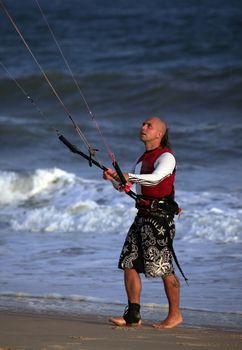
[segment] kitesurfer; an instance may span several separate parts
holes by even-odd
[[[121,252],[118,267],[124,270],[124,281],[128,300],[128,304],[122,317],[114,317],[109,320],[118,326],[133,325],[141,325],[140,302],[142,283],[139,273],[144,273],[146,277],[155,277],[162,278],[166,295],[167,296],[169,308],[167,317],[163,320],[153,325],[156,328],[172,328],[183,322],[183,319],[179,305],[180,297],[180,284],[178,278],[175,274],[172,261],[173,252],[172,243],[175,233],[174,215],[179,213],[179,209],[174,199],[175,192],[174,188],[174,184],[176,169],[176,161],[169,144],[168,131],[166,122],[157,117],[150,117],[144,121],[140,131],[140,140],[145,144],[145,152],[138,160],[132,173],[124,173],[124,176],[128,183],[136,184],[137,197],[136,204],[138,211],[133,223],[129,230]],[[104,179],[111,180],[117,189],[121,190],[124,188],[120,185],[120,179],[117,173],[113,169],[109,169],[103,172]]]

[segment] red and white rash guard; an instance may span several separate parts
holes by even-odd
[[[142,195],[146,196],[159,198],[171,195],[174,190],[174,185],[176,162],[175,158],[170,149],[166,148],[159,147],[150,151],[146,151],[138,160],[132,173],[129,173],[129,179],[131,183],[136,183],[136,191],[138,195]]]

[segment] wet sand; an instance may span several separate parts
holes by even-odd
[[[0,312],[0,350],[45,350],[49,349],[82,350],[113,350],[130,349],[134,350],[161,349],[177,350],[186,349],[242,349],[242,336],[241,332],[225,331],[221,329],[191,328],[183,326],[168,330],[156,330],[151,327],[151,323],[147,321],[140,327],[132,327],[118,328],[109,323],[107,318],[102,316],[88,316],[84,315],[77,317],[54,315],[32,314],[5,312]]]

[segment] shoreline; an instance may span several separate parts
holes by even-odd
[[[242,347],[242,335],[237,331],[232,331],[219,329],[192,327],[182,325],[172,329],[158,330],[152,328],[152,322],[147,320],[143,321],[143,325],[139,327],[117,327],[108,322],[108,317],[99,315],[88,315],[82,314],[78,316],[51,314],[44,314],[4,311],[0,311],[0,350],[30,350],[28,349],[39,350],[58,349],[73,350],[82,349],[91,350],[95,349],[106,350],[113,349],[117,350],[132,348],[141,350],[151,346],[153,350],[157,350],[161,348],[174,350],[181,349],[181,346],[192,348],[215,349],[221,350],[231,348],[233,349]]]
[[[57,317],[77,318],[83,315],[90,317],[97,315],[104,318],[113,317],[122,315],[126,305],[121,302],[111,303],[107,301],[87,300],[73,299],[58,295],[49,295],[44,297],[38,296],[32,296],[19,294],[14,297],[11,295],[0,296],[0,312],[28,315],[45,315]],[[233,312],[205,310],[181,307],[184,320],[181,327],[190,327],[216,329],[220,329],[226,331],[233,331],[235,332],[242,331],[242,315],[241,311]],[[168,305],[145,304],[141,304],[142,310],[142,319],[155,323],[166,317],[168,310]]]

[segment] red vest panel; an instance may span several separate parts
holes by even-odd
[[[159,198],[172,195],[174,194],[174,189],[175,171],[170,175],[168,176],[164,179],[158,184],[153,186],[145,186],[141,185],[141,192],[143,196],[154,197]],[[173,154],[170,149],[160,147],[156,149],[151,151],[146,151],[139,159],[137,163],[137,164],[141,162],[142,162],[141,170],[140,174],[151,174],[154,170],[154,164],[157,159],[158,158],[164,153],[168,152],[172,154]]]

